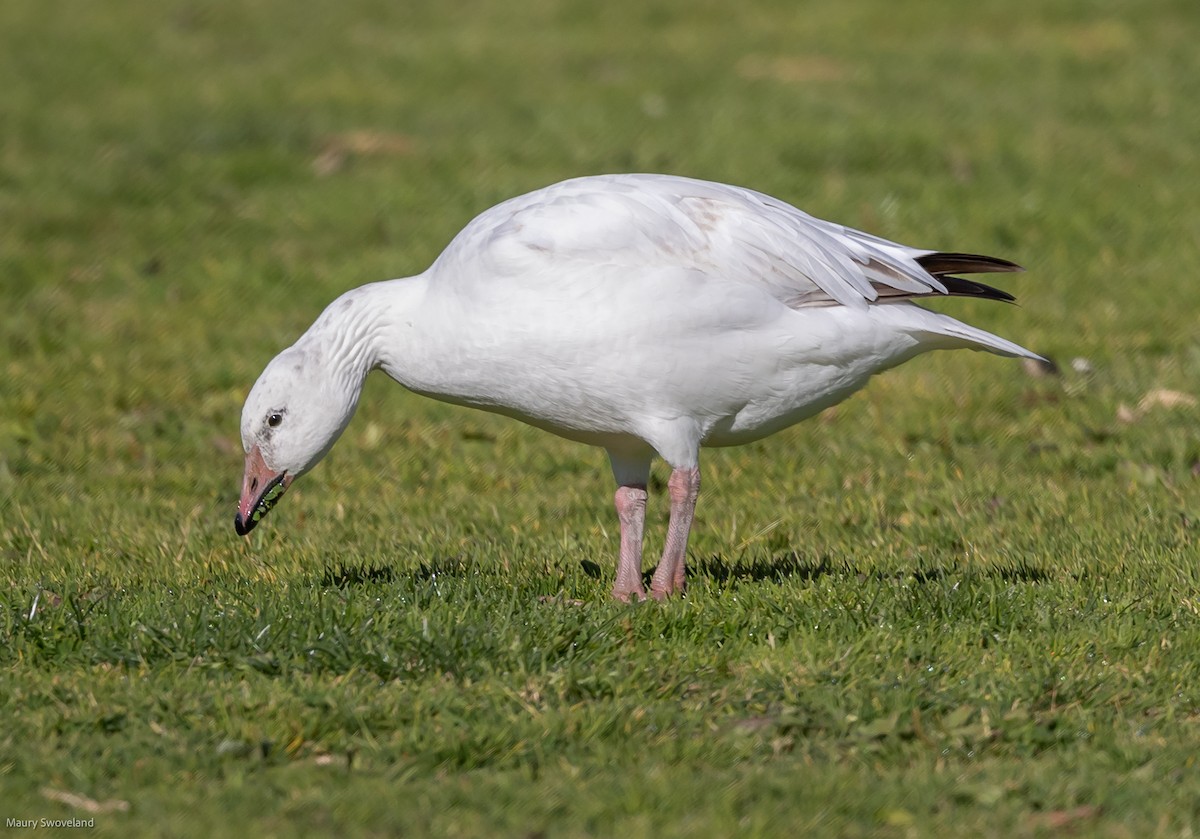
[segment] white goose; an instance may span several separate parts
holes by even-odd
[[[649,468],[655,453],[670,464],[670,516],[664,550],[649,591],[657,599],[683,590],[687,542],[700,484],[699,449],[745,443],[776,432],[843,400],[876,374],[932,349],[967,348],[1034,359],[1039,356],[1011,342],[915,304],[911,300],[950,294],[1012,301],[1006,292],[949,274],[1017,271],[1020,266],[992,257],[914,249],[809,216],[780,200],[743,188],[671,176],[632,174],[573,179],[504,202],[473,219],[423,275],[357,287],[335,300],[297,342],[270,362],[248,395],[240,422],[246,468],[235,524],[239,535],[250,531],[290,484],[324,457],[351,420],[367,373],[378,367],[410,390],[445,401],[505,414],[565,437],[606,448],[617,486],[615,501],[621,531],[614,597],[644,599],[641,558]]]

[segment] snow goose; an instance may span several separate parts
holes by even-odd
[[[1039,356],[1011,342],[915,304],[916,299],[953,295],[1012,301],[1007,293],[953,274],[1018,271],[1017,264],[991,257],[911,248],[810,216],[782,201],[744,188],[671,176],[630,174],[573,179],[503,202],[470,221],[424,274],[362,286],[338,297],[297,341],[268,364],[248,395],[240,421],[246,468],[235,523],[238,534],[248,534],[295,479],[308,471],[328,452],[353,416],[366,374],[377,367],[409,390],[445,401],[508,415],[567,438],[605,448],[615,478],[620,544],[613,596],[623,600],[644,598],[641,561],[649,469],[656,453],[670,465],[670,515],[663,553],[649,592],[658,599],[684,590],[687,541],[700,485],[699,449],[751,442],[796,423],[848,397],[876,374],[932,349],[966,348],[1035,359]]]

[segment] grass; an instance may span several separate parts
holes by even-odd
[[[0,5],[0,341],[0,817],[92,819],[101,835],[511,835],[1178,836],[1200,829],[1200,598],[1195,277],[1200,254],[1199,18],[1185,1],[956,4],[651,3],[357,2],[306,8],[275,1],[62,3]],[[609,602],[616,528],[604,455],[498,418],[435,404],[374,378],[344,442],[246,541],[233,536],[240,403],[263,364],[346,287],[421,270],[474,213],[513,194],[579,173],[661,170],[755,186],[819,214],[906,242],[998,253],[1030,267],[1009,283],[1021,308],[952,301],[952,311],[1059,360],[1061,376],[1031,379],[1016,363],[969,353],[920,358],[824,416],[750,447],[707,453],[687,599],[629,607]],[[661,483],[651,499],[648,554],[662,541],[665,510]]]

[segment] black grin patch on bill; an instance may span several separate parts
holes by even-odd
[[[286,473],[281,473],[270,482],[261,494],[255,507],[250,516],[250,522],[251,526],[257,523],[277,502],[284,493],[286,488],[283,483]]]
[[[239,515],[235,517],[235,529],[239,535],[247,535],[279,500],[286,490],[284,480],[287,472],[278,475],[264,488],[248,518],[244,521]]]

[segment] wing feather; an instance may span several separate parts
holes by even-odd
[[[863,309],[871,302],[934,295],[1007,296],[1002,292],[955,278],[953,287],[938,277],[944,274],[1021,270],[1015,264],[991,257],[916,249],[816,218],[765,194],[733,186],[665,175],[608,175],[569,180],[505,202],[480,215],[460,233],[435,264],[435,269],[453,263],[461,270],[445,272],[447,280],[455,273],[483,278],[499,275],[514,276],[535,270],[561,279],[572,262],[640,269],[675,267],[761,287],[790,307],[838,304]]]

